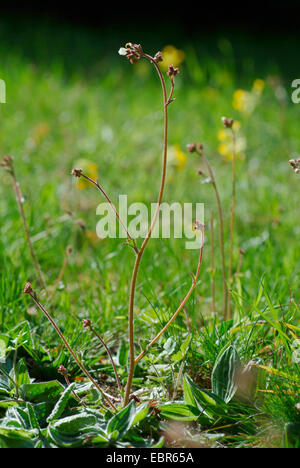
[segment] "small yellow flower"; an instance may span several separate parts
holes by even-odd
[[[256,79],[253,84],[252,91],[255,94],[260,95],[263,90],[265,86],[265,84],[264,80],[260,79]]]
[[[230,151],[229,145],[226,143],[220,143],[218,146],[218,151],[223,157],[224,155],[225,159]]]
[[[96,180],[99,178],[98,173],[98,166],[95,162],[85,159],[80,159],[75,162],[75,166],[82,169],[83,173],[87,176],[94,180]],[[90,183],[85,179],[81,176],[78,180],[77,187],[81,190],[87,188]]]
[[[185,59],[185,55],[184,51],[178,49],[172,45],[166,45],[162,51],[162,57],[163,61],[159,63],[160,67],[165,71],[169,70],[168,69],[169,65],[173,65],[175,68],[179,66],[184,60]]]
[[[99,238],[96,233],[95,231],[90,230],[86,230],[85,235],[86,233],[86,236],[93,245],[97,244],[99,242]]]

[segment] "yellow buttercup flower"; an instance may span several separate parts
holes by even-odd
[[[31,137],[35,145],[38,146],[47,135],[49,134],[50,130],[50,126],[45,122],[41,122],[35,126],[32,132]]]
[[[165,71],[169,70],[168,69],[169,65],[173,65],[175,68],[179,66],[184,60],[185,59],[185,55],[184,51],[178,49],[172,45],[166,45],[162,51],[162,57],[163,61],[159,63],[160,67]]]
[[[84,174],[94,180],[96,180],[99,178],[98,173],[98,164],[92,161],[85,159],[80,159],[75,162],[75,167],[81,168]],[[82,177],[81,177],[79,178],[78,179],[77,188],[81,189],[82,190],[88,187],[89,183],[87,180]]]
[[[256,79],[253,84],[252,90],[255,94],[260,95],[263,90],[265,86],[265,84],[264,80],[260,79]]]

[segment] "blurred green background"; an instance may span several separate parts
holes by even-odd
[[[14,156],[17,176],[25,199],[24,206],[38,258],[50,289],[59,272],[67,245],[72,245],[73,252],[60,289],[55,295],[55,313],[68,311],[80,327],[79,319],[92,312],[107,332],[113,321],[115,329],[126,330],[127,296],[133,256],[118,240],[99,240],[95,233],[97,204],[104,200],[90,187],[80,187],[70,175],[72,167],[84,164],[99,175],[100,182],[115,203],[119,194],[128,194],[128,202],[155,202],[159,185],[162,144],[162,100],[160,86],[155,72],[148,63],[141,61],[133,66],[118,54],[118,49],[129,41],[138,42],[151,55],[162,49],[170,61],[179,61],[180,73],[176,80],[175,101],[170,107],[169,154],[168,178],[164,198],[168,202],[204,202],[207,224],[211,210],[217,215],[214,197],[209,184],[202,184],[196,170],[201,166],[200,160],[186,151],[186,145],[194,141],[203,143],[206,155],[214,168],[222,198],[226,227],[226,248],[228,247],[231,186],[230,144],[222,126],[221,116],[233,117],[237,122],[238,149],[237,216],[234,261],[236,270],[239,258],[238,248],[245,248],[242,285],[246,315],[247,305],[257,293],[262,274],[276,303],[287,303],[291,294],[299,297],[299,181],[286,162],[299,151],[300,139],[298,128],[300,106],[291,102],[291,81],[298,77],[299,35],[294,33],[258,34],[240,29],[205,31],[189,35],[175,22],[161,28],[149,25],[93,27],[71,23],[8,16],[0,18],[0,77],[6,81],[8,103],[0,105],[0,153]],[[35,323],[40,321],[20,292],[27,278],[35,284],[35,275],[25,241],[10,178],[2,172],[0,191],[0,215],[1,223],[0,260],[2,280],[0,314],[2,327],[9,327],[28,317]],[[146,253],[140,277],[136,312],[141,313],[154,305],[172,311],[189,284],[189,272],[195,269],[198,252],[185,250],[184,240],[152,240]],[[207,242],[201,278],[201,285],[188,307],[197,324],[201,316],[210,314],[210,249]],[[217,299],[221,311],[222,285],[216,224]]]

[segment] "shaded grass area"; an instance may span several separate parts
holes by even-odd
[[[299,370],[292,360],[292,344],[299,334],[299,179],[290,171],[287,161],[300,147],[298,127],[300,106],[291,103],[290,79],[297,78],[294,60],[299,38],[257,38],[223,35],[213,40],[209,37],[188,41],[171,31],[158,32],[153,42],[151,31],[136,31],[135,38],[127,37],[128,31],[100,32],[61,25],[13,23],[7,20],[0,23],[1,78],[6,80],[8,102],[0,107],[0,153],[14,155],[16,171],[25,199],[24,205],[37,255],[51,293],[62,264],[67,244],[73,248],[65,275],[48,308],[72,344],[97,375],[109,375],[109,387],[113,386],[112,371],[99,344],[82,330],[81,319],[89,317],[117,355],[126,351],[127,301],[133,254],[118,239],[99,240],[95,234],[99,194],[91,187],[80,190],[70,175],[71,169],[84,158],[99,165],[99,179],[115,202],[119,194],[128,194],[128,202],[154,202],[159,184],[162,130],[161,96],[155,74],[142,62],[132,66],[117,56],[118,47],[129,40],[140,41],[151,54],[171,42],[185,51],[186,57],[178,77],[174,103],[170,107],[170,154],[175,156],[169,167],[164,201],[205,202],[206,224],[211,210],[217,212],[210,184],[202,184],[196,170],[202,165],[195,155],[188,155],[183,170],[176,165],[176,147],[187,154],[186,143],[203,142],[206,155],[214,167],[223,202],[227,240],[229,236],[231,181],[231,166],[218,152],[222,115],[231,116],[241,123],[241,133],[246,142],[245,155],[237,164],[237,220],[233,268],[238,266],[239,248],[245,249],[241,275],[235,278],[233,293],[236,304],[234,320],[225,323],[220,319],[222,307],[222,282],[219,249],[216,241],[216,262],[217,312],[211,313],[210,248],[207,241],[199,286],[181,316],[136,371],[135,387],[145,391],[145,397],[163,401],[182,396],[181,373],[187,372],[200,387],[211,388],[211,371],[220,352],[233,342],[244,364],[250,361],[265,367],[265,381],[259,388],[262,398],[251,402],[251,427],[239,425],[244,410],[240,408],[224,439],[233,446],[280,445],[285,424],[300,421],[296,408],[299,388]],[[1,238],[0,243],[0,314],[1,332],[8,333],[21,322],[28,321],[35,337],[34,356],[24,347],[18,353],[26,356],[31,376],[43,381],[57,378],[57,367],[62,363],[75,378],[79,372],[44,319],[21,293],[28,278],[35,286],[35,272],[25,243],[20,219],[10,179],[2,174],[0,189]],[[139,278],[136,312],[137,350],[142,349],[172,314],[190,285],[189,273],[195,269],[198,252],[185,250],[184,239],[152,239],[144,257]],[[256,78],[264,80],[265,86],[253,112],[242,112],[232,107],[234,92],[240,87],[250,92]],[[187,319],[193,337],[181,359],[172,359],[186,339]],[[126,381],[126,360],[118,364],[121,380]],[[209,422],[205,429],[226,425]],[[47,294],[40,297],[47,304]]]

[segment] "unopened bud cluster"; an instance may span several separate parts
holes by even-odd
[[[80,168],[74,168],[73,170],[72,168],[71,174],[78,178],[81,177],[81,176],[83,172],[84,171]]]
[[[13,172],[13,160],[11,156],[7,155],[2,158],[0,162],[0,167],[1,165],[4,169],[12,174]]]
[[[291,159],[289,162],[290,165],[296,174],[300,174],[300,158],[296,159]]]

